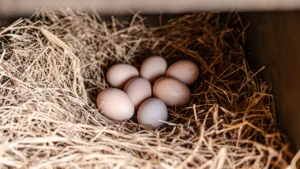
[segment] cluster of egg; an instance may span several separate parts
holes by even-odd
[[[97,98],[97,103],[98,109],[102,112],[104,116],[113,120],[122,121],[130,118],[134,115],[134,111],[137,110],[137,119],[139,123],[155,129],[163,124],[163,121],[167,121],[168,115],[168,111],[167,106],[177,106],[177,107],[185,105],[190,100],[190,91],[188,86],[195,82],[199,74],[199,70],[196,64],[188,60],[181,60],[176,62],[167,68],[167,63],[164,58],[157,56],[153,56],[146,59],[142,64],[139,73],[138,69],[131,65],[127,64],[115,64],[106,72],[106,79],[112,87],[104,90],[100,92]]]

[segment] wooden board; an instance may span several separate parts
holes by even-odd
[[[180,13],[184,12],[205,11],[249,11],[260,10],[264,11],[269,10],[283,10],[300,9],[300,0],[149,0],[145,1],[141,0],[0,0],[0,14],[5,15],[17,15],[32,14],[36,9],[45,8],[55,8],[59,7],[80,8],[84,11],[92,11],[92,8],[96,10],[100,13],[128,13],[129,10],[137,12],[137,11],[141,11],[149,13],[158,13],[162,12],[167,13]]]
[[[292,143],[292,147],[295,151],[300,149],[300,42],[299,44],[300,36],[300,11],[298,12],[280,12],[258,13],[248,13],[241,15],[245,22],[250,22],[250,26],[247,33],[247,39],[246,50],[249,54],[248,59],[255,67],[259,68],[264,65],[266,68],[264,72],[264,75],[266,79],[272,87],[272,91],[275,99],[277,114],[278,118],[277,119],[278,123],[287,134]]]

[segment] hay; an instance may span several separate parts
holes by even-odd
[[[266,83],[259,77],[260,69],[256,72],[251,71],[245,60],[242,44],[244,40],[244,28],[238,16],[234,14],[221,18],[220,14],[202,13],[187,15],[170,21],[166,24],[154,28],[144,25],[142,16],[134,15],[130,23],[122,23],[112,16],[111,23],[106,23],[96,14],[88,14],[66,10],[55,12],[42,10],[37,12],[31,19],[20,19],[10,26],[0,31],[3,47],[0,60],[0,138],[1,142],[0,155],[0,168],[122,168],[126,166],[130,168],[204,168],[216,169],[227,168],[281,168],[288,167],[288,160],[294,155],[289,152],[288,141],[278,128],[276,122],[273,98]],[[144,58],[155,54],[167,58],[169,63],[180,58],[190,58],[201,67],[201,77],[191,89],[193,94],[190,103],[184,108],[169,107],[170,118],[166,126],[155,131],[136,124],[136,117],[125,122],[114,122],[102,116],[96,108],[95,101],[98,92],[110,86],[105,82],[104,74],[108,67],[117,62],[129,63],[139,67]],[[295,158],[292,165],[296,165]]]

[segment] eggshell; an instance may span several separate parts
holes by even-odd
[[[139,107],[142,102],[151,97],[152,93],[152,87],[149,81],[144,78],[140,77],[136,77],[134,78],[133,78],[127,82],[124,88],[124,90],[127,94],[133,103],[136,110]]]
[[[166,72],[166,76],[171,77],[172,77],[179,80],[187,85],[190,85],[196,81],[199,75],[199,69],[196,64],[189,60],[181,60],[174,63],[168,68]]]
[[[97,105],[98,109],[102,112],[103,115],[110,119],[120,121],[126,120],[132,117],[134,113],[134,107],[132,102],[128,95],[123,91],[119,89],[114,88],[110,88],[104,90],[98,94],[97,101]]]
[[[106,78],[109,84],[113,87],[119,88],[123,88],[128,81],[129,80],[134,77],[139,76],[139,74],[138,69],[131,65],[127,64],[116,64],[109,68],[109,69],[106,75]]]
[[[166,77],[162,77],[155,82],[153,88],[153,92],[154,96],[162,100],[169,106],[182,106],[186,104],[189,101],[190,97],[190,91],[189,89],[185,84],[178,80],[173,78]]]
[[[151,98],[142,103],[139,109],[137,114],[137,118],[139,123],[155,129],[164,124],[164,123],[160,121],[167,121],[168,115],[168,111],[167,107],[163,101],[159,99],[155,98]]]
[[[165,75],[165,74],[167,67],[167,63],[165,59],[161,57],[157,56],[153,56],[148,58],[142,63],[140,70],[140,75],[146,79],[147,79],[152,83],[159,78]]]

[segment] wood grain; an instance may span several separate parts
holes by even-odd
[[[250,22],[250,26],[247,33],[247,40],[246,49],[249,54],[248,59],[252,65],[258,68],[262,66],[266,66],[264,73],[266,79],[272,87],[272,91],[274,94],[278,119],[277,120],[279,124],[287,134],[292,143],[293,150],[297,150],[300,149],[300,45],[299,41],[300,37],[300,12],[279,12],[257,13],[246,13],[242,15],[244,22]]]
[[[254,11],[281,10],[285,10],[300,9],[300,0],[150,0],[146,1],[140,0],[0,0],[0,14],[4,15],[8,15],[31,14],[36,11],[34,9],[47,8],[55,9],[58,7],[67,7],[71,8],[76,9],[80,7],[83,11],[91,11],[93,7],[96,10],[101,13],[128,13],[129,10],[137,12],[137,11],[141,11],[149,13],[158,13],[162,12],[167,13],[180,13],[184,12],[205,11]]]

